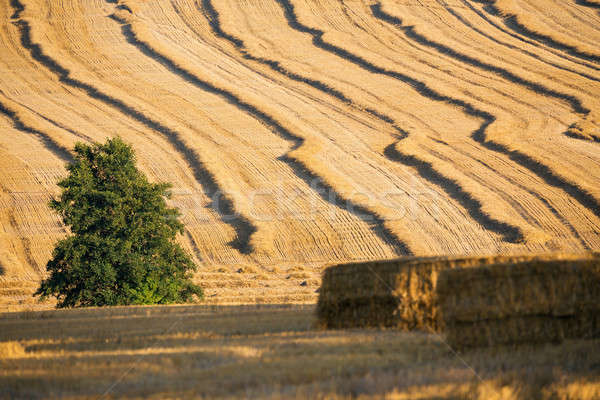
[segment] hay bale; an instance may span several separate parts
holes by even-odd
[[[595,256],[578,259],[531,260],[520,263],[502,263],[474,268],[446,270],[440,273],[436,288],[440,322],[449,345],[456,348],[526,343],[560,342],[564,339],[598,337],[600,332],[600,259]]]
[[[477,257],[455,258],[442,257],[422,258],[406,258],[388,261],[356,263],[334,266],[325,270],[317,306],[317,315],[320,325],[327,328],[378,327],[391,327],[407,330],[423,330],[436,332],[440,330],[437,305],[435,296],[438,274],[444,270],[502,263],[515,263],[530,260],[539,260],[549,257],[515,256],[499,256],[495,257]]]

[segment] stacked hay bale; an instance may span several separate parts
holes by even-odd
[[[523,263],[504,263],[465,269],[444,270],[439,276],[437,286],[437,300],[443,328],[448,344],[454,348],[526,343],[558,342],[570,338],[591,338],[600,336],[600,258],[593,257],[578,259],[531,260]]]
[[[442,271],[463,268],[502,263],[515,263],[532,259],[532,256],[449,258],[445,257],[423,258],[406,258],[388,261],[346,264],[328,268],[324,273],[317,308],[318,319],[321,326],[328,328],[376,327],[393,327],[405,330],[422,330],[438,332],[440,328],[435,293],[438,276]]]

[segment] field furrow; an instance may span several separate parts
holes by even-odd
[[[372,12],[375,17],[399,28],[407,37],[421,45],[434,49],[443,55],[455,59],[463,63],[468,64],[480,69],[494,73],[511,82],[547,97],[552,97],[565,102],[571,107],[574,113],[581,114],[586,117],[590,112],[589,109],[582,105],[582,101],[574,95],[556,91],[538,82],[534,82],[519,76],[505,68],[499,66],[484,62],[479,59],[457,51],[455,49],[432,40],[417,32],[413,26],[404,25],[401,19],[385,12],[382,8],[380,3],[376,3],[371,6]]]
[[[22,107],[18,112],[14,103],[10,106],[8,105],[10,100],[8,100],[0,89],[0,112],[9,118],[12,122],[14,128],[26,134],[30,134],[35,136],[55,155],[65,162],[69,162],[74,161],[70,150],[55,140],[48,134],[39,129],[39,124],[33,121],[31,117],[24,115]]]
[[[53,243],[66,232],[56,216],[45,212],[46,205],[57,189],[54,181],[64,173],[64,167],[60,158],[50,151],[38,140],[30,135],[24,135],[10,125],[11,121],[6,118],[0,118],[3,134],[0,140],[0,197],[1,211],[0,218],[2,226],[0,233],[0,264],[8,266],[0,275],[1,282],[21,279],[25,281],[35,281],[44,275],[45,262],[50,255]],[[46,154],[42,159],[37,158],[39,154]]]
[[[196,152],[183,141],[179,133],[131,106],[88,83],[71,76],[71,71],[61,65],[54,59],[46,54],[42,46],[32,40],[31,25],[26,19],[20,19],[20,14],[24,8],[19,0],[14,0],[15,8],[14,18],[21,31],[21,44],[31,52],[32,57],[56,74],[61,82],[74,88],[82,90],[89,96],[117,109],[125,115],[134,119],[151,129],[164,135],[176,150],[185,157],[197,180],[203,188],[207,196],[218,203],[222,208],[215,210],[221,214],[228,215],[226,222],[235,229],[237,237],[232,243],[233,247],[243,253],[249,253],[251,249],[249,242],[250,236],[255,229],[245,217],[237,213],[232,202],[219,187],[215,177],[207,168]]]
[[[491,14],[502,18],[505,26],[517,33],[535,40],[545,45],[590,62],[600,63],[600,52],[593,43],[593,35],[589,37],[590,43],[587,36],[594,32],[589,29],[585,29],[585,36],[580,36],[581,28],[575,19],[565,13],[556,13],[557,6],[549,7],[547,1],[540,1],[541,5],[534,14],[528,10],[532,2],[522,2],[514,0],[493,0],[483,9]],[[561,17],[562,21],[549,21],[546,14],[550,10],[555,11],[554,17]],[[561,5],[565,2],[556,1],[555,3]],[[585,24],[585,28],[588,28],[589,20]],[[564,27],[570,27],[566,32]],[[598,31],[594,37],[598,38]]]
[[[356,103],[352,105],[347,105],[348,107],[352,107],[354,113],[358,114],[364,109],[363,113],[375,118],[380,119],[380,122],[386,124],[386,131],[389,132],[389,138],[385,139],[389,141],[390,144],[394,142],[399,135],[404,135],[403,131],[394,126],[393,122],[394,120],[388,115],[378,110],[376,115],[368,110],[369,109],[362,104]],[[277,61],[271,60],[268,64],[269,70],[274,71],[270,64],[275,63],[279,63],[279,69],[276,71],[285,76],[278,79],[282,79],[291,75],[295,75],[295,77],[291,77],[292,80],[301,82],[304,80],[296,78],[298,75],[303,76],[300,72],[293,71],[292,72]],[[222,33],[221,36],[225,36],[230,38],[227,42],[232,43],[239,50],[240,46],[245,46],[243,40],[231,34],[228,29],[226,31],[219,23],[219,29]],[[332,94],[324,88],[328,86],[320,80],[318,85],[309,84],[309,85],[318,89],[324,94]],[[192,16],[188,16],[190,22],[187,24],[191,25],[194,23],[200,24],[200,21],[194,21]],[[242,53],[244,59],[248,59],[247,55],[252,53],[245,49]],[[339,100],[343,101],[348,98],[345,93],[342,93],[343,98],[333,95],[335,97]],[[254,60],[260,59],[265,60],[265,57],[258,57],[251,54],[251,59]],[[377,151],[381,151],[385,156],[385,148],[388,146],[383,146]],[[200,26],[196,30],[198,34],[202,34],[203,30]],[[215,19],[214,15],[209,20],[214,24]],[[179,9],[184,10],[183,4]],[[285,73],[280,72],[285,69]],[[263,66],[266,62],[262,62]],[[340,90],[334,89],[338,92]]]
[[[496,117],[496,123],[490,127],[492,132],[497,131],[497,127],[502,125],[506,118],[499,118],[497,112],[494,112],[494,117]],[[578,182],[581,186],[585,187],[585,178],[578,176],[573,180]],[[523,140],[522,139],[514,138],[511,142],[505,144],[504,147],[510,147],[512,143],[516,143]],[[596,108],[597,103],[590,98],[585,99],[591,104],[593,108]],[[533,170],[535,170],[533,163],[527,161],[524,165]],[[577,168],[565,168],[571,173],[577,172]],[[538,131],[539,133],[539,127],[534,126],[532,130],[533,132]],[[522,157],[511,157],[520,161],[524,161]],[[506,142],[506,134],[507,133],[503,132],[503,141]],[[569,190],[573,189],[569,187],[572,185],[568,182],[566,182]],[[594,183],[588,187],[594,190]],[[394,52],[398,52],[398,48],[394,48]],[[512,155],[514,156],[518,155],[513,152],[512,151]],[[419,15],[427,15],[427,13],[422,13]],[[582,150],[578,147],[577,151],[579,152]],[[561,151],[565,151],[565,148],[561,148]],[[539,158],[535,157],[538,159],[535,161],[539,162]],[[535,155],[536,151],[531,152]],[[557,161],[553,160],[552,162],[554,163]],[[474,92],[470,91],[471,95]],[[564,168],[559,168],[560,171]],[[486,96],[489,97],[489,94]],[[537,173],[542,171],[538,171]],[[477,97],[474,98],[477,99]],[[485,143],[488,144],[490,143]]]
[[[6,94],[14,99],[13,104],[20,103],[22,109],[31,111],[35,106],[39,122],[47,124],[41,127],[47,132],[51,131],[49,124],[53,125],[55,130],[60,127],[62,135],[55,134],[53,137],[61,140],[61,146],[71,148],[76,141],[102,140],[105,135],[121,134],[126,136],[135,146],[141,154],[142,168],[156,180],[169,181],[176,176],[181,179],[175,182],[173,201],[180,204],[185,214],[188,205],[196,212],[203,210],[198,208],[199,202],[209,203],[209,200],[200,200],[202,192],[195,187],[192,172],[186,169],[184,160],[178,160],[173,151],[168,151],[169,144],[144,131],[142,126],[133,118],[123,121],[122,114],[106,107],[102,101],[97,102],[69,89],[69,85],[65,85],[48,77],[47,71],[33,59],[28,58],[29,51],[21,51],[20,47],[10,48],[2,47],[3,54],[11,54],[5,59],[7,74],[3,74],[3,87],[7,89]],[[218,225],[210,215],[198,215],[198,218],[189,218],[187,222],[193,225],[196,219],[212,226],[210,236],[221,237],[217,230]],[[10,25],[4,25],[2,45],[7,45],[16,37],[16,43],[20,43],[20,33]],[[38,82],[44,82],[44,90],[36,92],[32,90]],[[42,213],[50,213],[45,201],[40,204]],[[219,248],[214,255],[226,255],[227,251]],[[32,124],[36,122],[33,118],[29,118],[28,123]],[[54,178],[54,186],[59,178]],[[193,201],[188,200],[194,194]],[[145,142],[145,147],[140,145]]]
[[[522,241],[522,234],[519,229],[508,224],[495,220],[481,211],[481,203],[475,199],[454,181],[444,176],[433,168],[430,164],[413,155],[402,154],[396,147],[394,143],[385,148],[384,153],[388,158],[402,163],[407,166],[414,167],[422,178],[440,187],[451,197],[463,206],[475,220],[488,229],[501,234],[510,242]],[[343,93],[318,80],[307,78],[282,67],[279,61],[252,56],[247,50],[242,40],[223,31],[219,19],[219,15],[212,5],[211,0],[204,0],[202,4],[205,12],[216,35],[227,40],[240,50],[245,58],[265,64],[275,71],[280,73],[296,81],[302,82],[336,98],[354,108],[355,112],[364,111],[378,119],[390,123],[399,136],[405,137],[409,134],[397,126],[393,118],[372,108],[358,106]]]
[[[302,152],[305,139],[288,130],[270,115],[238,97],[234,93],[203,80],[177,62],[165,55],[166,51],[162,49],[158,50],[140,37],[148,37],[150,36],[133,18],[121,21],[130,25],[131,29],[124,25],[123,30],[128,39],[150,57],[158,60],[171,71],[180,76],[185,80],[205,91],[209,92],[223,98],[228,102],[234,105],[242,111],[252,116],[285,140],[291,143],[291,151],[278,158],[289,164],[291,169],[310,187],[318,181],[323,188],[315,188],[316,193],[322,193],[323,199],[342,209],[346,205],[367,221],[374,225],[373,231],[383,241],[394,247],[399,254],[411,254],[410,249],[397,237],[386,228],[381,217],[361,206],[354,204],[349,199],[342,199],[329,183],[324,182],[323,178],[312,172],[310,167],[297,158],[290,155],[292,151]]]
[[[257,258],[257,262],[273,263],[284,258],[286,253],[293,252],[301,259],[314,257],[325,258],[326,253],[334,258],[345,259],[355,253],[358,258],[381,257],[397,253],[381,240],[368,240],[369,245],[359,249],[353,241],[376,237],[374,233],[364,231],[370,227],[371,221],[358,223],[356,237],[347,236],[356,230],[354,221],[358,221],[362,217],[342,209],[334,210],[330,200],[332,194],[319,189],[322,185],[319,181],[308,183],[296,176],[307,176],[303,171],[296,171],[286,165],[285,155],[289,147],[285,138],[276,138],[267,123],[231,102],[232,98],[223,90],[228,87],[213,79],[206,80],[216,91],[206,91],[207,86],[200,85],[203,71],[194,71],[196,80],[172,72],[175,64],[171,58],[161,58],[160,68],[172,76],[165,84],[172,95],[171,104],[161,110],[162,114],[189,109],[189,113],[176,116],[189,128],[197,132],[186,137],[203,142],[204,153],[212,153],[211,165],[218,169],[226,191],[234,197],[240,210],[246,211],[258,229],[251,238],[256,250],[251,256]],[[130,43],[137,53],[130,55],[133,64],[139,63],[147,68],[156,64],[155,60]],[[218,110],[215,114],[203,116],[193,110],[205,108]],[[295,237],[282,232],[307,229],[312,232]],[[289,202],[280,200],[279,193],[289,191],[293,194]],[[296,244],[305,240],[313,243],[306,252]],[[149,38],[150,46],[161,48],[160,41]],[[195,117],[192,125],[189,120],[191,116],[205,117],[203,122]],[[233,168],[237,164],[244,164],[251,168]],[[120,28],[119,33],[123,42],[128,43]],[[246,109],[253,101],[244,99]],[[236,119],[240,121],[232,127],[231,121]],[[171,57],[176,60],[177,54],[170,53]],[[266,115],[263,111],[255,108],[256,112]],[[143,26],[144,22],[140,21],[137,27]],[[234,93],[231,89],[226,89],[229,94]],[[340,226],[333,229],[332,223]],[[313,183],[319,191],[312,188]]]
[[[575,3],[578,5],[595,9],[600,9],[600,2],[599,2],[592,0],[575,0]]]
[[[592,182],[586,183],[581,166],[569,161],[577,160],[582,152],[593,152],[594,145],[588,146],[568,143],[563,140],[558,143],[552,141],[540,151],[540,147],[536,148],[531,146],[518,148],[514,151],[515,143],[522,142],[522,132],[518,132],[521,138],[515,137],[508,142],[506,132],[502,132],[502,145],[508,153],[513,160],[521,163],[549,183],[557,187],[561,187],[597,215],[598,211],[598,204],[595,187],[596,177]],[[581,99],[574,99],[569,92],[559,92],[553,88],[542,90],[541,94],[546,97],[570,98],[576,102],[569,101],[573,107],[573,111],[581,112],[587,109],[588,113],[582,116],[582,120],[573,124],[569,129],[568,133],[579,124],[585,125],[589,132],[595,132],[598,128],[597,117],[598,101],[587,93],[588,89],[597,86],[581,80],[577,81],[571,78],[572,88],[577,88]],[[406,13],[411,15],[410,25],[413,32],[422,26],[424,30],[426,27],[431,33],[452,43],[460,42],[458,35],[463,39],[468,32],[453,32],[454,27],[442,28],[432,25],[427,12],[417,14],[408,8],[405,8]],[[446,50],[438,52],[440,56],[454,58],[458,52],[449,45],[440,46],[436,46]],[[573,157],[564,157],[564,151],[575,150]],[[531,136],[540,136],[539,128],[533,127],[537,130],[532,130]],[[540,92],[535,85],[527,84],[533,92]],[[508,79],[513,82],[522,84],[523,79]],[[541,113],[547,113],[547,105],[537,111]],[[563,155],[562,157],[557,153],[553,154],[558,147]],[[572,174],[570,178],[565,178],[564,171],[568,171],[568,174]],[[509,59],[508,55],[497,60]],[[579,129],[575,129],[576,133],[584,133]],[[497,48],[498,56],[502,48]],[[514,108],[514,113],[518,112],[519,108]],[[490,65],[493,71],[495,70],[494,65]],[[518,150],[526,149],[526,153]],[[543,155],[546,150],[549,155]],[[468,60],[473,58],[467,55]],[[536,167],[535,163],[542,164]],[[424,25],[426,20],[429,25]],[[501,122],[499,117],[496,122]],[[443,17],[448,18],[442,12]],[[563,161],[566,165],[560,165]],[[563,180],[562,184],[557,181]],[[573,182],[579,183],[575,186]],[[589,136],[593,138],[594,134]]]
[[[480,3],[470,0],[460,0],[461,6],[464,6],[464,10],[468,10],[475,17],[475,21],[478,19],[485,22],[488,27],[493,27],[496,32],[501,32],[503,36],[509,37],[522,44],[526,44],[531,47],[537,49],[537,52],[547,52],[558,58],[594,71],[600,71],[600,67],[593,63],[575,57],[549,46],[546,46],[542,43],[519,34],[504,25],[503,20],[500,16],[494,16],[494,13],[484,9],[484,3]],[[452,9],[446,5],[446,10]],[[454,8],[454,12],[461,8]]]
[[[420,89],[421,93],[435,101],[445,102],[463,109],[467,114],[480,117],[486,121],[484,126],[482,126],[472,134],[472,137],[492,151],[501,152],[507,155],[542,177],[547,180],[553,180],[551,176],[538,168],[533,161],[529,159],[521,153],[517,151],[509,150],[505,147],[493,142],[489,142],[483,135],[487,127],[492,121],[496,121],[496,117],[488,112],[476,108],[462,99],[451,98],[438,93],[422,82],[410,77],[395,71],[387,70],[339,47],[323,41],[321,32],[317,30],[300,24],[297,20],[292,7],[291,3],[286,3],[287,8],[285,8],[290,25],[298,30],[306,32],[313,36],[313,45],[316,41],[316,47],[323,47],[327,50],[348,60],[371,72],[389,76],[399,80],[406,81]],[[322,27],[324,21],[320,21]],[[571,189],[568,183],[565,185]],[[398,52],[397,46],[394,50]],[[540,129],[534,126],[533,129]],[[318,13],[314,14],[323,15]]]

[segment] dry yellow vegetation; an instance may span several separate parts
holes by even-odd
[[[118,134],[135,147],[141,169],[153,180],[174,183],[172,204],[181,208],[186,229],[181,241],[201,267],[197,279],[205,286],[208,302],[315,303],[322,267],[333,263],[415,256],[540,253],[548,251],[576,253],[600,248],[600,4],[594,0],[424,0],[251,0],[0,0],[0,311],[51,307],[33,303],[30,295],[41,278],[54,242],[67,232],[47,207],[75,142],[99,141]],[[287,271],[301,265],[303,272]]]
[[[579,254],[600,249],[600,1],[593,0],[0,0],[0,311],[22,311],[0,314],[0,398],[91,397],[159,398],[321,398],[600,399],[598,340],[565,341],[561,346],[496,347],[457,354],[438,335],[385,330],[317,331],[314,306],[324,266],[339,263],[451,255],[468,264],[483,254],[515,255],[545,253]],[[31,295],[44,275],[53,244],[68,232],[48,207],[76,142],[100,141],[119,134],[136,150],[140,168],[153,180],[174,184],[171,204],[181,209],[186,232],[179,239],[200,267],[195,278],[205,289],[206,305],[46,311],[53,303],[36,303]],[[417,321],[429,295],[413,291]],[[372,283],[353,275],[357,287]]]
[[[432,399],[529,400],[533,399],[592,400],[600,397],[600,357],[598,340],[568,341],[561,346],[523,346],[517,351],[510,347],[470,351],[458,356],[436,335],[380,330],[319,331],[312,328],[315,318],[313,306],[263,306],[183,306],[137,307],[9,313],[0,316],[0,398],[130,398],[173,399],[177,398],[366,399]]]
[[[582,259],[552,260],[535,259],[520,263],[501,262],[497,264],[468,268],[447,269],[441,272],[437,281],[436,294],[437,304],[445,339],[452,348],[457,349],[473,346],[487,346],[526,343],[559,343],[568,338],[600,338],[600,263],[598,259]]]
[[[598,254],[591,253],[583,255],[549,254],[541,256],[445,257],[407,257],[396,260],[376,261],[344,264],[328,268],[324,271],[317,307],[317,313],[320,326],[331,328],[387,327],[405,330],[418,330],[447,333],[449,321],[455,322],[454,316],[459,315],[458,322],[483,323],[493,321],[499,325],[513,317],[541,316],[552,317],[554,310],[562,317],[594,312],[600,302],[600,290],[592,289],[600,284],[598,273],[592,274],[587,268],[598,270],[600,263]],[[574,337],[581,336],[583,332],[593,336],[597,330],[592,324],[596,317],[590,319],[590,325],[582,324]],[[476,326],[465,330],[475,336],[484,336]],[[495,337],[496,330],[489,330],[488,334]],[[562,332],[555,332],[555,339],[560,338]],[[560,288],[556,288],[559,282],[564,283]],[[471,318],[464,321],[465,315]],[[531,332],[533,337],[538,332]]]

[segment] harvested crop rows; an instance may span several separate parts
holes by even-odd
[[[516,254],[600,250],[600,9],[597,1],[351,0],[90,0],[0,0],[0,308],[31,302],[25,295],[41,279],[54,242],[67,232],[47,207],[75,142],[103,141],[106,136],[120,135],[135,147],[140,167],[152,180],[173,182],[172,204],[180,207],[186,229],[181,241],[201,267],[197,278],[205,285],[210,302],[314,302],[323,265],[349,261],[385,259],[401,256]]]

